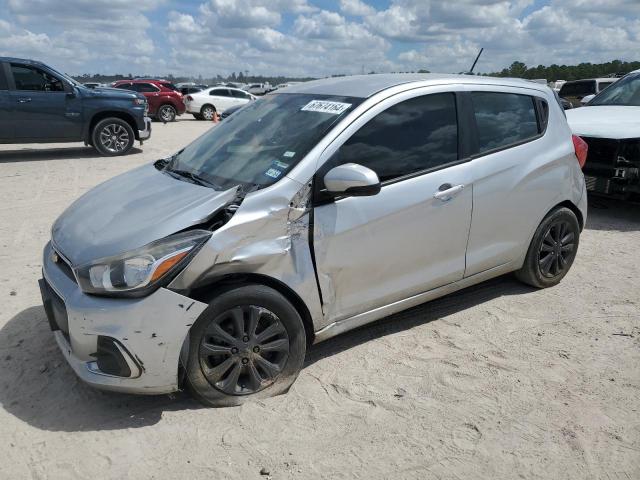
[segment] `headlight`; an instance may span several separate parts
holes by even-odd
[[[187,261],[206,241],[210,237],[211,232],[200,230],[194,230],[173,235],[151,243],[143,247],[123,254],[94,261],[76,268],[75,274],[83,291],[87,293],[109,295],[132,295],[145,294],[149,290],[157,287],[173,273],[177,272]]]
[[[147,104],[147,103],[146,99],[134,98],[133,100],[133,104],[136,105],[143,105]]]

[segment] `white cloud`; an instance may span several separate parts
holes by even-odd
[[[360,0],[340,0],[340,9],[344,14],[354,16],[360,16],[360,17],[372,15],[376,13],[376,9]]]
[[[39,58],[77,73],[101,71],[110,72],[201,74],[206,76],[247,70],[252,73],[315,76],[339,73],[355,73],[364,70],[387,71],[427,69],[434,71],[457,72],[468,68],[481,46],[486,49],[476,69],[484,72],[499,70],[516,60],[532,65],[607,61],[612,59],[635,60],[640,49],[640,0],[548,0],[545,6],[537,6],[533,0],[459,0],[452,2],[437,0],[389,0],[387,7],[375,9],[370,0],[338,0],[331,9],[321,9],[314,5],[316,0],[204,0],[187,8],[180,1],[158,0],[0,0],[0,54]],[[168,14],[157,7],[168,4],[174,7]]]

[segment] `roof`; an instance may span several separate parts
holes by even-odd
[[[429,84],[435,85],[440,84],[458,84],[462,83],[524,87],[538,89],[547,88],[546,85],[537,84],[526,80],[509,78],[501,78],[467,75],[441,74],[371,74],[369,75],[358,75],[328,78],[306,82],[289,86],[284,91],[279,89],[278,93],[320,94],[353,97],[367,98],[383,90],[404,84],[412,83]]]
[[[43,65],[43,62],[37,60],[27,59],[12,57],[0,57],[0,62],[17,62],[29,64],[34,64]]]

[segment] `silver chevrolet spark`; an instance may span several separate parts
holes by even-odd
[[[586,155],[585,143],[573,136],[551,89],[528,81],[445,75],[368,75],[312,81],[272,93],[238,112],[172,156],[115,177],[83,195],[56,220],[44,254],[41,288],[49,322],[62,352],[81,380],[99,388],[141,394],[161,394],[187,387],[203,404],[225,406],[286,392],[300,372],[308,346],[367,323],[493,277],[515,271],[520,280],[539,288],[557,285],[572,265],[586,216],[586,193],[581,167]]]

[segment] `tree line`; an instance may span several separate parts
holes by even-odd
[[[625,74],[635,70],[640,69],[640,61],[635,61],[629,62],[618,60],[614,60],[609,62],[596,64],[588,63],[581,63],[577,65],[561,65],[553,64],[549,66],[539,65],[535,67],[529,67],[521,61],[514,61],[509,67],[497,72],[486,74],[490,76],[507,77],[513,77],[529,79],[546,79],[547,81],[566,80],[574,80],[588,78],[594,78]]]

